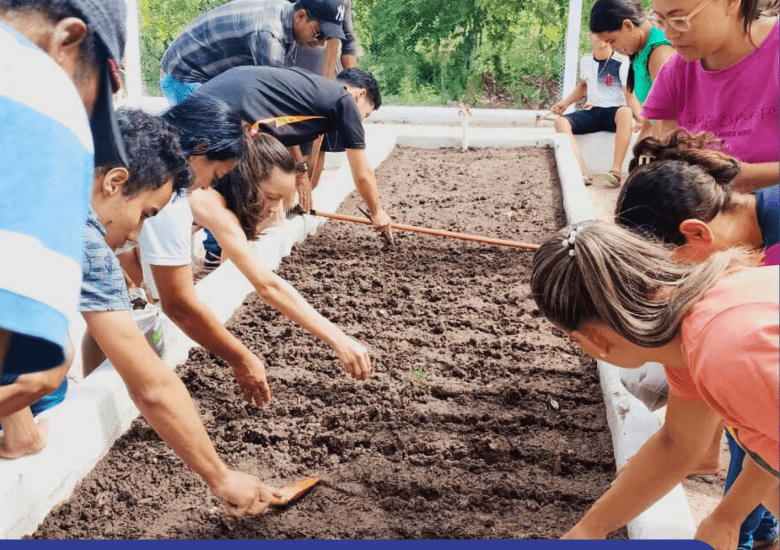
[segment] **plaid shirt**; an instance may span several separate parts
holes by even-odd
[[[293,4],[285,0],[235,0],[206,12],[188,25],[171,44],[164,55],[161,62],[163,72],[181,82],[205,82],[232,67],[245,65],[282,66],[292,65],[295,59],[296,45],[293,34]]]

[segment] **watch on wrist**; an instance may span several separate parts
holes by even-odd
[[[295,163],[295,172],[299,174],[307,173],[309,169],[309,165],[307,161],[305,160]]]

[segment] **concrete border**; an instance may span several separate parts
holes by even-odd
[[[73,383],[63,404],[40,414],[51,421],[50,443],[40,454],[0,463],[0,538],[18,538],[33,531],[57,503],[69,497],[78,481],[89,472],[138,414],[121,379],[107,361],[87,379]],[[517,128],[475,128],[470,129],[469,145],[476,147],[550,146],[554,148],[563,190],[564,206],[570,222],[584,221],[594,216],[569,140],[544,129],[518,132]],[[657,418],[623,388],[612,366],[599,362],[599,370],[618,467],[622,465],[659,426]],[[420,126],[415,116],[405,115],[417,125],[367,125],[367,151],[372,167],[378,166],[392,150],[396,143],[428,148],[461,146],[461,128]],[[658,539],[691,538],[695,531],[690,509],[680,486],[629,525],[630,538]],[[197,284],[196,291],[224,323],[253,288],[229,261]],[[325,221],[308,216],[290,220],[282,227],[270,231],[254,246],[267,268],[274,269],[295,244],[317,229]],[[343,164],[314,191],[314,200],[324,209],[335,210],[354,186],[348,165]],[[166,318],[166,361],[173,366],[185,360],[194,343]],[[504,126],[508,118],[507,111],[479,113],[483,120],[500,120]],[[84,329],[83,319],[74,319],[71,331],[74,342],[80,342]],[[535,118],[536,111],[516,115],[518,119]],[[163,104],[152,100],[149,110],[160,110]],[[78,353],[72,371],[81,369]],[[425,115],[428,121],[437,120],[433,111]],[[72,436],[74,425],[79,430],[78,442]],[[438,124],[448,124],[446,116]]]

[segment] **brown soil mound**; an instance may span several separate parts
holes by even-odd
[[[229,328],[266,360],[274,401],[261,411],[244,403],[228,365],[199,348],[179,370],[220,453],[231,466],[259,475],[271,484],[282,485],[312,474],[324,479],[298,502],[243,521],[228,518],[203,483],[176,458],[141,418],[78,487],[74,496],[51,513],[33,537],[37,538],[556,538],[571,527],[592,502],[606,490],[614,474],[614,460],[594,363],[563,337],[553,334],[529,297],[528,280],[532,252],[396,232],[396,246],[388,249],[369,227],[330,221],[319,233],[297,246],[278,271],[322,313],[370,348],[375,373],[366,383],[354,382],[344,373],[332,351],[252,295],[229,323]],[[387,210],[397,222],[530,242],[540,242],[565,223],[553,153],[546,149],[433,150],[398,148],[377,172]],[[356,215],[360,200],[351,195],[340,211]]]

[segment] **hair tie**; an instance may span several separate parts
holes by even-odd
[[[574,256],[574,250],[573,246],[577,235],[577,231],[576,226],[569,231],[567,238],[562,240],[562,246],[569,251],[569,256]]]
[[[260,134],[259,133],[256,129],[252,128],[250,128],[248,132],[248,137],[253,138]]]

